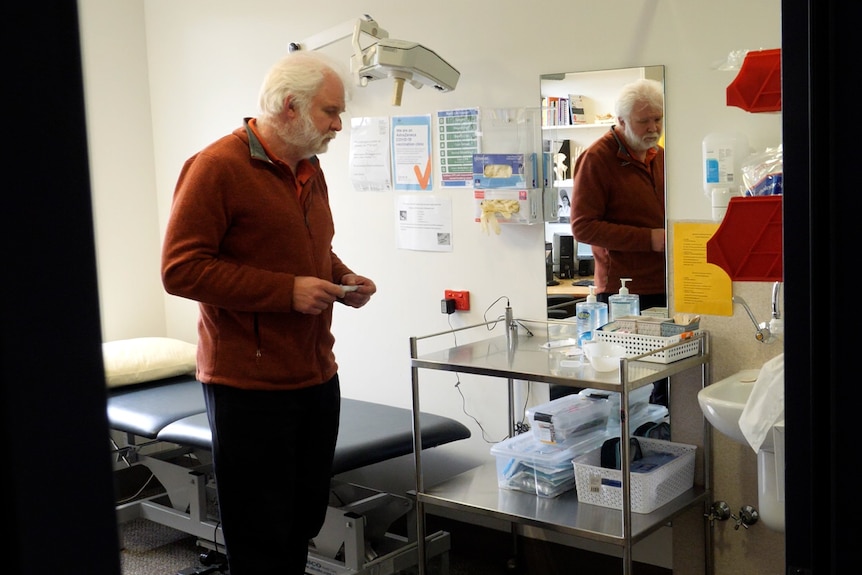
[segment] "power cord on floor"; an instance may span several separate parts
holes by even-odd
[[[219,573],[229,575],[227,558],[226,555],[220,552],[217,537],[218,529],[220,525],[220,521],[215,524],[214,530],[213,541],[214,548],[200,554],[198,559],[201,564],[201,567],[192,567],[184,569],[178,572],[177,575],[207,575]]]

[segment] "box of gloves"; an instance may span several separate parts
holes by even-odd
[[[534,224],[543,222],[542,195],[542,189],[474,189],[475,212],[474,221],[481,224],[485,228],[493,228],[495,232],[499,233],[499,224]]]
[[[475,188],[490,189],[535,187],[532,164],[526,161],[531,158],[525,154],[516,153],[512,154],[473,154],[473,184]]]

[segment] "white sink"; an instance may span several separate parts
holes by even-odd
[[[746,446],[750,445],[740,429],[739,420],[760,373],[760,369],[751,369],[738,372],[729,377],[707,386],[698,392],[698,402],[704,415],[713,427],[732,440]],[[784,478],[784,420],[773,426],[772,432],[767,434],[757,453],[758,471],[758,499],[759,517],[768,528],[784,533],[785,525]],[[775,439],[777,430],[779,439]]]
[[[707,386],[698,392],[698,402],[704,415],[711,425],[726,436],[740,444],[749,445],[739,426],[739,419],[741,415],[759,374],[760,369],[748,369],[736,373],[729,377]],[[762,446],[767,449],[771,448],[772,438],[770,433]]]

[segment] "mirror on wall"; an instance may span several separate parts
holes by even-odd
[[[540,76],[543,150],[545,154],[547,185],[555,191],[558,209],[556,218],[552,217],[545,225],[545,240],[546,286],[548,298],[548,318],[563,319],[575,316],[575,303],[588,295],[593,273],[591,246],[574,241],[569,221],[569,203],[571,198],[573,169],[578,155],[615,123],[614,107],[620,89],[626,84],[644,77],[664,83],[664,65],[546,74]],[[664,146],[664,135],[659,143]]]

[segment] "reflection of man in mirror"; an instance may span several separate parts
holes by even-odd
[[[570,219],[571,204],[568,192],[564,189],[560,189],[559,193],[558,216],[558,223],[569,223]]]
[[[621,286],[620,278],[633,278],[627,285],[631,293],[639,296],[641,310],[667,306],[665,250],[665,194],[664,149],[660,144],[663,128],[663,85],[658,81],[643,79],[623,86],[616,103],[616,123],[577,158],[574,170],[572,195],[571,226],[575,240],[591,245],[594,255],[596,296],[598,301],[607,302],[610,295],[618,292]]]

